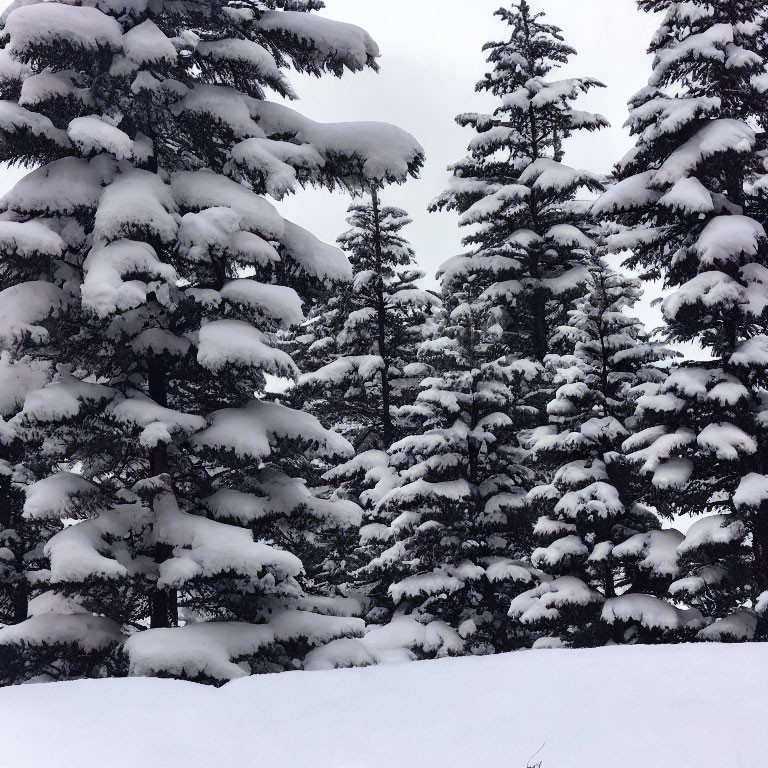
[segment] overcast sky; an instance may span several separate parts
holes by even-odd
[[[335,79],[293,78],[302,100],[294,106],[311,118],[322,121],[375,120],[391,122],[411,132],[425,148],[428,160],[419,180],[386,191],[383,201],[407,209],[414,221],[407,233],[426,272],[431,275],[444,260],[461,250],[459,228],[454,214],[428,214],[427,205],[448,184],[447,166],[464,155],[473,131],[456,125],[453,117],[462,112],[488,110],[494,103],[473,90],[475,84],[487,70],[482,44],[508,35],[507,29],[493,13],[502,3],[498,0],[327,0],[323,15],[364,27],[381,46],[380,74],[366,72]],[[574,138],[566,146],[568,164],[604,173],[632,146],[622,126],[627,116],[627,99],[647,83],[651,62],[645,51],[660,19],[636,10],[634,0],[532,0],[533,9],[545,11],[550,22],[562,27],[567,42],[578,51],[563,75],[594,76],[608,87],[595,90],[581,100],[580,106],[605,115],[613,128]],[[342,194],[304,191],[280,206],[286,216],[305,226],[330,243],[345,229],[346,199]]]

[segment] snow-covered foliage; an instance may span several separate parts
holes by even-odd
[[[530,490],[527,499],[536,521],[533,533],[540,546],[532,554],[532,564],[554,575],[580,579],[588,587],[609,598],[630,588],[637,588],[631,577],[639,571],[622,566],[622,556],[631,562],[636,550],[621,549],[628,538],[656,533],[660,525],[656,515],[636,501],[634,477],[619,449],[632,430],[633,403],[639,392],[663,379],[663,372],[654,365],[669,353],[649,341],[641,322],[627,313],[641,296],[639,281],[614,272],[596,252],[590,262],[590,275],[585,294],[575,302],[567,324],[554,331],[551,344],[560,352],[545,359],[557,391],[548,406],[549,424],[533,431],[528,441],[536,468],[545,473],[546,481]],[[581,610],[571,614],[575,622],[569,626],[564,622],[565,610],[552,617],[551,626],[546,612],[537,618],[536,625],[547,637],[560,630],[563,642],[587,644],[596,641],[601,631],[594,625],[598,614]],[[668,586],[672,574],[662,574],[653,557],[644,560],[648,572]]]
[[[401,413],[402,406],[413,404],[424,371],[423,366],[414,365],[419,344],[432,329],[431,319],[440,301],[435,295],[418,287],[417,282],[424,275],[416,266],[415,254],[401,231],[412,221],[404,210],[381,205],[378,191],[373,189],[370,203],[355,203],[350,207],[348,222],[351,228],[339,238],[339,244],[348,256],[353,269],[353,282],[326,296],[298,330],[294,342],[298,348],[296,358],[303,370],[295,393],[314,412],[326,421],[333,424],[360,450],[385,448],[406,431],[409,425]]]
[[[470,281],[463,291],[444,281],[443,305],[434,337],[422,343],[418,360],[430,370],[409,413],[419,428],[390,446],[388,462],[383,459],[370,478],[378,483],[370,495],[375,501],[372,522],[361,531],[367,562],[359,572],[371,595],[377,597],[383,615],[408,613],[424,621],[439,619],[456,630],[473,652],[486,652],[519,646],[522,642],[505,618],[511,597],[535,584],[543,575],[522,560],[526,549],[520,538],[526,535],[525,491],[531,482],[531,471],[523,466],[524,453],[516,440],[518,431],[530,425],[537,411],[527,402],[535,392],[541,368],[536,364],[507,355],[497,335],[490,329],[489,304]],[[399,471],[396,477],[386,471],[389,466]]]
[[[30,616],[21,606],[12,619],[27,619],[0,631],[3,653],[25,657],[10,676],[97,674],[94,660],[133,632],[123,655],[109,657],[129,673],[179,675],[217,681],[234,676],[232,664],[252,663],[248,670],[295,668],[310,647],[361,631],[359,620],[335,620],[333,602],[312,602],[300,556],[324,528],[359,529],[360,510],[353,502],[313,494],[306,469],[313,461],[352,456],[351,444],[306,413],[264,400],[266,376],[297,377],[297,367],[279,343],[278,333],[299,322],[322,284],[348,281],[352,274],[345,254],[281,217],[263,195],[279,198],[306,183],[361,191],[406,178],[421,166],[423,150],[411,136],[391,126],[372,123],[319,124],[267,96],[294,97],[286,71],[339,74],[374,66],[379,49],[364,30],[316,15],[317,2],[201,6],[160,1],[155,3],[15,3],[2,18],[5,65],[0,83],[0,160],[34,167],[1,201],[0,344],[14,357],[2,359],[3,391],[2,451],[15,440],[22,455],[2,457],[2,586],[17,580],[21,591],[51,589],[55,598],[44,614]],[[28,555],[16,529],[19,518],[52,529]],[[35,572],[45,587],[22,575],[44,557],[48,568]],[[55,648],[61,662],[51,667],[48,650],[33,659],[35,648]],[[31,481],[25,503],[16,486]],[[67,661],[87,658],[88,666],[76,669]],[[32,476],[21,477],[16,465],[26,463]]]
[[[447,285],[460,286],[473,274],[485,276],[474,278],[487,299],[495,330],[510,352],[542,362],[548,352],[551,331],[565,321],[565,308],[579,293],[588,276],[583,261],[592,244],[585,228],[585,211],[575,200],[577,190],[601,190],[601,180],[593,173],[564,165],[563,141],[582,130],[593,131],[608,125],[604,117],[574,108],[573,101],[601,84],[593,78],[551,79],[552,74],[576,52],[564,42],[559,28],[545,23],[542,13],[533,13],[527,0],[517,0],[495,13],[510,29],[507,40],[485,44],[491,70],[477,85],[477,90],[491,94],[499,103],[492,114],[461,114],[456,121],[475,130],[469,156],[453,165],[451,187],[433,202],[433,209],[457,211],[461,225],[470,228],[464,242],[472,251],[449,260],[441,269]]]
[[[613,249],[632,251],[628,263],[650,278],[663,277],[668,292],[662,308],[670,341],[698,343],[711,356],[705,363],[689,362],[672,369],[664,381],[649,387],[637,401],[639,429],[624,445],[646,481],[645,499],[666,514],[708,514],[678,547],[680,571],[671,591],[675,599],[701,608],[718,619],[755,599],[768,586],[768,527],[765,522],[766,418],[768,357],[765,342],[768,332],[766,204],[764,135],[768,105],[764,3],[703,2],[671,3],[660,0],[640,0],[641,9],[665,13],[652,43],[653,71],[648,85],[631,99],[628,127],[636,138],[635,146],[616,166],[617,183],[596,202],[592,213],[613,218],[623,226],[612,242]]]

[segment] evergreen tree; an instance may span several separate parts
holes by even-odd
[[[510,29],[509,39],[484,45],[492,69],[477,85],[476,90],[493,95],[500,103],[492,114],[460,114],[458,124],[472,127],[478,134],[470,143],[470,155],[454,165],[451,187],[432,204],[434,209],[458,211],[460,225],[473,228],[463,241],[473,249],[451,266],[451,270],[485,271],[482,286],[494,303],[492,313],[507,352],[542,363],[549,352],[551,332],[565,322],[568,303],[581,294],[587,273],[584,261],[591,242],[583,230],[587,224],[584,208],[573,199],[579,189],[600,190],[601,182],[592,172],[573,169],[564,164],[563,142],[580,130],[594,131],[608,125],[603,117],[573,108],[573,101],[601,83],[592,78],[548,79],[555,69],[565,64],[575,51],[564,42],[559,28],[544,22],[542,13],[534,14],[526,0],[517,1],[495,13]]]
[[[370,203],[356,202],[348,209],[350,229],[337,240],[348,256],[354,273],[352,283],[324,291],[303,325],[291,335],[288,347],[303,373],[288,395],[289,402],[300,404],[351,441],[356,450],[355,458],[327,468],[319,482],[328,484],[325,492],[360,503],[364,510],[363,526],[372,523],[373,488],[381,481],[380,472],[392,474],[385,449],[409,430],[408,408],[414,401],[426,366],[416,362],[417,348],[432,325],[431,318],[440,299],[416,286],[423,273],[416,268],[415,254],[401,231],[412,221],[402,209],[381,206],[377,188],[371,190]],[[366,544],[360,544],[358,529],[331,529],[318,549],[318,582],[332,592],[349,591],[354,572],[365,562]]]
[[[406,212],[398,208],[381,206],[378,191],[373,189],[370,203],[355,203],[350,207],[348,222],[352,228],[337,240],[350,259],[354,275],[352,283],[320,303],[302,327],[300,354],[294,356],[303,372],[296,389],[297,399],[308,403],[308,408],[326,423],[332,424],[360,450],[385,449],[407,429],[401,409],[414,402],[424,370],[415,361],[417,351],[438,300],[432,293],[419,289],[417,283],[424,275],[416,266],[415,253],[401,232],[411,221]]]
[[[658,516],[635,500],[634,472],[621,454],[621,445],[633,429],[633,400],[664,377],[663,371],[653,365],[670,353],[649,341],[641,321],[627,313],[641,296],[640,282],[613,271],[595,251],[590,268],[590,278],[585,295],[575,302],[567,324],[556,331],[551,341],[565,353],[550,355],[547,360],[557,392],[548,406],[550,425],[534,431],[530,440],[534,461],[552,480],[531,490],[527,498],[539,518],[533,531],[541,546],[532,555],[533,564],[551,574],[581,580],[588,589],[607,599],[652,586],[664,595],[675,573],[660,555],[671,546],[672,552],[681,537],[677,531],[660,531]],[[585,606],[580,602],[587,589],[573,589],[576,604],[568,607],[565,589],[559,595],[558,616],[526,614],[522,622],[548,634],[558,630],[563,643],[599,644],[603,630],[599,620],[599,600],[595,597]]]
[[[423,355],[440,357],[419,401],[428,406],[423,415],[426,431],[392,447],[406,483],[380,502],[396,522],[407,521],[394,546],[381,557],[397,556],[391,593],[399,604],[407,597],[421,612],[435,612],[463,631],[473,651],[500,650],[528,643],[528,635],[506,619],[511,600],[544,576],[522,562],[530,543],[526,492],[536,483],[536,475],[526,467],[520,433],[543,423],[548,383],[544,366],[554,329],[565,323],[568,303],[582,292],[588,273],[586,262],[591,245],[584,208],[574,200],[578,188],[601,189],[597,175],[564,165],[563,142],[579,130],[596,130],[607,124],[603,117],[574,109],[573,101],[601,83],[591,78],[551,79],[550,75],[574,53],[555,26],[549,25],[522,0],[495,12],[511,30],[506,40],[485,45],[492,69],[477,85],[477,90],[493,95],[500,102],[492,114],[461,114],[456,121],[477,131],[467,158],[454,165],[451,187],[433,203],[433,210],[457,210],[460,225],[472,228],[463,241],[471,250],[450,260],[443,268],[443,293],[446,309],[440,337],[427,344]]]
[[[522,644],[505,619],[511,597],[542,576],[523,562],[527,518],[524,514],[525,487],[531,483],[531,471],[523,466],[524,453],[515,436],[537,413],[527,402],[537,388],[541,367],[527,361],[500,356],[501,344],[489,312],[493,306],[485,294],[477,295],[474,277],[462,274],[462,282],[457,284],[448,273],[443,276],[443,310],[438,332],[423,344],[418,357],[432,368],[432,374],[424,379],[413,412],[423,425],[415,433],[395,443],[390,450],[390,463],[400,471],[397,487],[384,494],[374,509],[378,519],[363,530],[364,537],[379,548],[361,572],[372,582],[371,593],[382,605],[388,603],[399,614],[409,614],[424,622],[438,621],[465,639],[464,650],[475,652],[503,651]]]
[[[763,183],[768,92],[765,88],[766,31],[763,2],[696,1],[684,4],[660,0],[640,0],[642,10],[665,12],[662,23],[650,46],[655,59],[649,85],[630,100],[630,127],[637,144],[617,166],[618,183],[597,202],[594,213],[614,216],[629,229],[616,237],[612,247],[633,251],[628,263],[649,278],[663,277],[669,293],[662,306],[670,341],[699,343],[711,358],[704,362],[688,362],[674,369],[662,384],[638,400],[638,416],[645,429],[632,439],[635,461],[648,478],[646,499],[666,515],[707,513],[709,517],[696,524],[678,548],[684,578],[671,586],[676,599],[705,607],[709,616],[721,619],[740,606],[752,604],[768,585],[768,548],[765,409],[768,336],[765,290],[768,241],[764,228],[767,210]],[[741,639],[753,637],[756,620],[741,623]]]
[[[295,668],[309,647],[361,631],[362,622],[346,615],[305,593],[299,552],[309,530],[359,525],[360,509],[348,501],[314,497],[305,482],[308,463],[351,453],[351,445],[311,416],[263,398],[266,374],[295,378],[297,366],[277,344],[276,333],[303,320],[302,299],[315,293],[317,283],[349,281],[352,273],[343,254],[282,217],[262,195],[281,197],[303,183],[359,190],[404,179],[422,163],[422,150],[411,137],[386,124],[319,124],[266,97],[268,91],[292,98],[286,68],[317,75],[374,68],[379,49],[363,30],[316,16],[317,0],[271,0],[253,7],[168,3],[91,6],[18,3],[4,16],[0,160],[37,166],[6,195],[0,231],[5,284],[11,287],[1,315],[13,332],[16,351],[59,364],[54,381],[29,395],[14,421],[29,451],[37,444],[60,471],[38,478],[45,486],[36,514],[86,518],[54,535],[46,544],[51,586],[62,597],[44,624],[33,619],[0,631],[0,643],[6,650],[64,642],[67,658],[117,645],[131,631],[118,659],[131,675],[160,674],[216,682],[256,671]],[[98,505],[83,502],[79,483],[97,486]]]

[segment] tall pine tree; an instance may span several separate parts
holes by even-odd
[[[629,125],[637,144],[617,166],[618,183],[599,200],[593,212],[616,217],[630,229],[617,237],[614,247],[632,249],[630,263],[650,278],[663,277],[669,293],[662,306],[670,341],[699,343],[711,358],[704,362],[688,362],[676,368],[656,390],[639,399],[637,413],[646,429],[631,440],[636,462],[649,479],[645,498],[669,516],[681,513],[708,515],[694,525],[677,550],[685,577],[671,586],[675,599],[704,607],[712,618],[726,619],[727,636],[747,639],[754,636],[757,618],[740,607],[752,605],[768,585],[768,546],[765,412],[768,354],[766,202],[763,183],[768,92],[765,87],[766,33],[763,2],[639,0],[640,9],[665,13],[650,47],[655,59],[649,85],[631,99]],[[721,631],[713,624],[701,636],[715,638]]]
[[[650,342],[641,321],[627,313],[641,296],[640,282],[612,270],[596,252],[590,264],[590,277],[586,294],[575,302],[567,324],[552,335],[553,346],[562,348],[561,354],[553,354],[547,360],[557,391],[548,408],[550,424],[534,431],[530,443],[536,464],[551,480],[531,490],[529,500],[538,517],[534,533],[541,547],[533,552],[532,564],[556,576],[580,580],[584,586],[573,590],[574,603],[569,603],[566,590],[561,591],[556,613],[531,611],[521,600],[513,613],[522,623],[569,644],[599,644],[606,634],[599,618],[600,599],[596,596],[586,604],[581,601],[588,588],[605,599],[652,586],[663,595],[677,572],[662,555],[671,547],[673,552],[681,537],[677,531],[661,531],[658,517],[644,505],[635,503],[638,492],[634,471],[621,453],[621,444],[632,433],[634,402],[647,388],[663,380],[664,371],[653,365],[671,353]]]
[[[29,394],[15,421],[24,441],[39,441],[61,472],[38,478],[45,485],[36,514],[85,519],[58,532],[46,545],[51,585],[63,598],[45,624],[32,618],[0,633],[4,649],[59,644],[64,659],[118,643],[129,632],[120,660],[130,674],[164,674],[218,682],[255,671],[295,668],[309,647],[360,631],[363,623],[332,607],[330,616],[302,589],[303,569],[297,550],[304,530],[359,523],[360,509],[349,502],[313,497],[301,474],[315,458],[351,454],[349,442],[322,427],[314,417],[263,398],[266,374],[294,378],[297,366],[277,344],[277,331],[302,321],[302,300],[316,292],[316,283],[349,280],[352,273],[343,254],[282,217],[262,195],[281,197],[301,183],[362,189],[404,179],[421,165],[423,151],[411,137],[390,126],[375,124],[319,124],[266,97],[269,92],[293,98],[286,68],[317,75],[374,68],[378,47],[362,29],[316,16],[316,0],[272,1],[252,6],[168,3],[86,6],[59,3],[17,4],[4,18],[0,159],[35,167],[5,198],[1,234],[4,282],[13,292],[2,308],[18,351],[58,362],[53,383]],[[76,492],[81,481],[97,486],[100,503],[88,506]]]
[[[435,295],[418,287],[417,283],[424,275],[416,265],[415,253],[401,231],[412,221],[404,210],[380,204],[379,191],[373,188],[369,203],[355,203],[350,207],[348,222],[351,228],[337,240],[351,261],[354,277],[349,285],[329,296],[310,314],[298,337],[299,351],[294,357],[303,371],[296,392],[299,399],[308,402],[308,408],[326,423],[333,424],[360,451],[385,449],[409,427],[402,407],[413,404],[423,370],[414,362],[418,347],[429,328],[433,311],[440,301]]]

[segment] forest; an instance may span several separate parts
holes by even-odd
[[[379,48],[366,30],[325,16],[321,0],[13,0],[0,19],[0,161],[24,173],[0,201],[0,685],[95,678],[162,677],[215,685],[262,673],[325,670],[529,650],[768,641],[768,9],[762,0],[637,0],[637,13],[660,13],[646,88],[626,95],[632,149],[605,174],[568,165],[568,140],[609,125],[581,103],[602,81],[560,74],[579,59],[543,3],[511,0],[496,12],[497,39],[487,43],[476,89],[494,101],[493,111],[457,115],[468,136],[467,154],[452,164],[430,210],[452,213],[462,231],[463,252],[448,255],[436,275],[425,274],[407,233],[413,212],[388,203],[421,171],[428,151],[408,132],[386,123],[320,123],[300,113],[289,74],[343,78],[378,68]],[[331,244],[281,214],[280,201],[314,187],[349,197],[348,228]],[[660,303],[664,327],[647,328],[634,309],[648,293]]]

